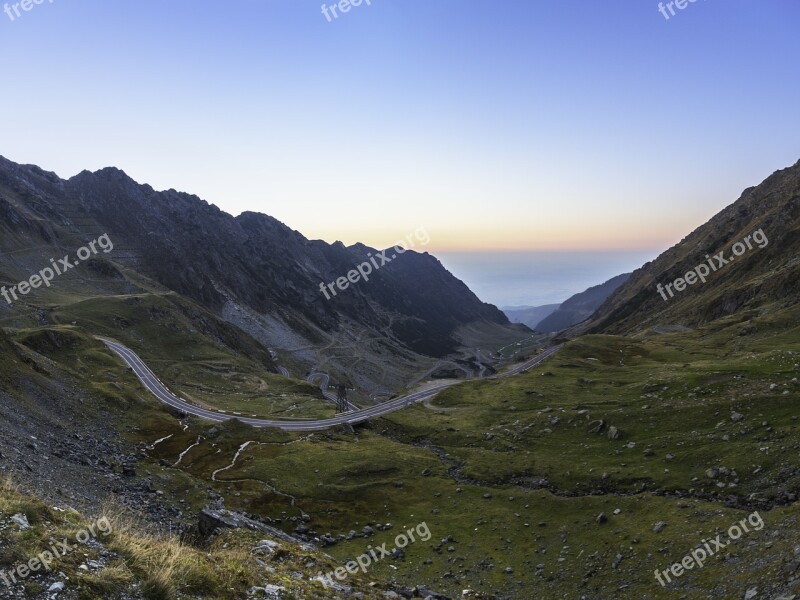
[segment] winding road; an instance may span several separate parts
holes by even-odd
[[[356,424],[403,409],[411,405],[431,398],[445,389],[464,382],[460,381],[443,382],[426,389],[367,408],[354,410],[328,419],[314,420],[274,420],[250,418],[213,411],[195,406],[181,399],[168,390],[137,354],[125,346],[113,340],[97,336],[98,340],[102,341],[130,367],[147,390],[163,403],[182,412],[215,422],[223,422],[234,418],[254,427],[272,427],[290,431],[319,431],[346,424]],[[503,373],[486,378],[491,379],[511,377],[526,371],[540,363],[560,349],[563,345],[556,345]]]
[[[317,371],[313,371],[307,378],[307,382],[313,385],[315,379],[321,378],[322,382],[319,386],[325,398],[333,404],[338,406],[338,395],[328,391],[329,381],[330,383],[330,376],[326,373]],[[359,410],[359,407],[348,400],[346,400],[346,406],[348,411],[355,411]]]

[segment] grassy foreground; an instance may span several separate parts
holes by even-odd
[[[84,600],[120,598],[144,598],[148,600],[266,598],[303,598],[324,600],[340,596],[310,578],[320,571],[326,573],[341,565],[329,557],[287,542],[270,540],[269,536],[241,530],[227,531],[203,544],[168,533],[155,531],[132,516],[110,507],[95,519],[89,519],[68,508],[52,507],[20,491],[9,479],[0,483],[0,598],[16,592],[27,598],[51,598],[53,585],[65,584],[57,597]],[[347,584],[367,598],[382,598],[382,593],[360,574],[348,575]],[[266,539],[274,543],[268,552],[261,546]],[[43,568],[40,558],[47,562],[48,569]],[[28,573],[26,564],[35,570]],[[17,523],[24,516],[23,525]]]

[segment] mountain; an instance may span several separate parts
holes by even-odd
[[[295,371],[305,372],[325,363],[329,372],[347,374],[366,390],[403,386],[409,375],[446,357],[460,355],[462,349],[488,340],[509,343],[522,335],[498,308],[482,302],[427,252],[389,250],[384,253],[366,246],[309,240],[268,215],[247,212],[235,217],[194,196],[172,190],[160,192],[139,184],[115,167],[93,173],[85,171],[66,181],[33,165],[19,165],[0,157],[0,283],[9,287],[48,266],[50,257],[69,255],[88,241],[106,234],[114,244],[113,252],[95,255],[81,269],[73,269],[58,285],[33,291],[13,309],[0,302],[0,317],[17,323],[21,306],[33,312],[81,298],[124,294],[176,292],[220,319],[240,327],[265,347],[277,348]],[[356,265],[375,264],[368,279],[351,285],[346,278]],[[345,290],[320,288],[338,279],[349,287]],[[463,334],[481,330],[478,340]]]
[[[758,186],[749,188],[733,203],[657,258],[635,271],[624,285],[608,298],[590,319],[567,332],[570,337],[587,333],[629,334],[647,330],[665,331],[670,329],[693,328],[737,313],[750,314],[796,305],[800,295],[800,161],[791,167],[775,172]]]
[[[305,418],[331,416],[335,410],[314,385],[274,373],[287,364],[296,375],[317,362],[374,361],[388,370],[368,375],[375,381],[392,381],[387,365],[398,361],[428,386],[434,371],[474,371],[490,353],[476,344],[460,359],[423,357],[408,346],[427,330],[412,330],[404,343],[390,326],[383,335],[336,304],[316,320],[285,300],[286,290],[228,290],[224,278],[247,287],[248,277],[278,278],[237,262],[249,258],[222,227],[265,243],[275,236],[284,241],[259,260],[258,267],[279,269],[287,288],[321,275],[314,265],[283,265],[308,245],[354,258],[372,250],[306,241],[265,218],[209,217],[191,201],[153,196],[150,214],[118,214],[139,188],[106,191],[123,206],[111,214],[64,208],[71,183],[28,166],[0,179],[0,278],[7,289],[92,240],[102,249],[52,282],[0,307],[0,537],[7,577],[49,546],[43,540],[68,540],[109,513],[109,525],[71,557],[12,582],[1,595],[16,598],[62,598],[200,599],[385,597],[501,600],[562,598],[568,588],[588,598],[663,597],[659,577],[704,538],[724,537],[738,560],[718,560],[666,583],[673,589],[682,582],[713,598],[790,597],[797,589],[796,564],[785,560],[800,543],[796,529],[800,472],[797,466],[800,336],[798,294],[798,168],[778,173],[689,237],[732,243],[749,235],[752,247],[683,292],[674,283],[687,272],[680,260],[640,290],[632,286],[653,264],[641,268],[540,364],[514,376],[461,382],[424,402],[350,428],[295,432],[251,427],[238,420],[208,421],[168,408],[143,387],[133,372],[95,336],[113,337],[137,351],[163,384],[190,402],[240,415]],[[398,312],[428,301],[427,290],[405,291],[415,283],[461,299],[459,282],[415,279],[431,268],[429,256],[407,252],[383,269],[401,281],[374,279],[379,288],[363,299],[379,319],[390,304]],[[247,332],[262,327],[295,340],[289,320],[319,337],[320,346],[267,348]],[[483,318],[451,330],[455,342],[527,329]],[[165,239],[172,218],[191,228],[186,216],[168,214],[172,203],[198,220],[193,233],[210,247],[196,248],[208,265],[184,256],[194,237],[178,229]],[[494,355],[523,357],[541,351],[545,336],[528,334]],[[366,560],[369,547],[375,552],[365,573],[345,567],[354,556]],[[692,265],[696,246],[683,243],[670,251]],[[256,322],[249,299],[277,308]],[[467,321],[482,305],[464,301],[460,315]],[[326,314],[343,325],[330,331],[319,324]],[[668,308],[637,302],[645,291]],[[319,579],[332,572],[342,575],[329,588]],[[274,226],[266,241],[252,230]],[[672,285],[665,301],[654,284]],[[191,278],[169,265],[195,269]],[[147,239],[164,254],[150,256]]]
[[[527,306],[509,307],[503,307],[502,309],[511,322],[524,324],[532,329],[536,329],[537,324],[551,314],[560,306],[558,303],[534,307]]]
[[[621,285],[629,278],[631,274],[623,274],[615,277],[602,284],[590,288],[569,298],[553,312],[538,323],[535,329],[540,332],[549,333],[558,332],[583,321],[587,318]]]

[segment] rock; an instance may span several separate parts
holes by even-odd
[[[62,582],[56,582],[51,585],[48,589],[49,594],[50,593],[58,593],[64,590],[66,585]]]
[[[28,521],[27,516],[21,513],[17,513],[10,518],[11,521],[16,524],[21,528],[19,529],[25,530],[30,529],[30,525]]]
[[[615,557],[614,561],[612,563],[612,569],[616,569],[622,561],[623,560],[623,556],[621,554],[617,554]]]
[[[252,549],[252,553],[262,555],[272,555],[280,546],[278,543],[270,540],[262,540]]]
[[[514,572],[513,568],[509,567],[507,567],[504,569],[504,573],[509,574],[513,574]]]
[[[215,509],[207,507],[200,512],[198,520],[198,527],[201,535],[210,535],[219,529],[239,529],[266,530],[262,524],[252,521],[242,515],[231,512],[224,509]]]
[[[706,476],[711,479],[715,479],[718,477],[720,470],[715,467],[708,469],[705,473]]]
[[[606,425],[604,420],[598,420],[590,423],[589,426],[589,433],[600,433],[605,430]]]
[[[618,428],[614,426],[609,426],[607,434],[607,438],[610,440],[617,440],[621,438],[623,434]]]
[[[311,581],[318,581],[322,584],[325,589],[330,588],[338,592],[348,593],[352,588],[343,585],[339,583],[333,578],[328,579],[320,575],[311,578]]]
[[[275,585],[269,584],[262,587],[253,587],[248,592],[248,598],[265,598],[269,600],[279,600],[285,597],[286,588]]]
[[[667,525],[668,524],[662,521],[660,521],[655,524],[653,531],[656,533],[660,533]]]
[[[596,522],[599,524],[605,523],[608,520],[606,515],[604,512],[600,512],[596,518]]]
[[[751,588],[746,591],[744,598],[746,600],[751,600],[751,599],[756,597],[758,593],[758,592],[757,588]]]
[[[429,598],[435,600],[450,600],[449,597],[436,592],[429,589],[423,586],[418,585],[414,589],[410,590],[412,597],[416,597],[423,598],[427,600]],[[468,598],[472,594],[472,590],[466,590]]]
[[[201,535],[209,536],[222,529],[246,529],[266,533],[278,540],[298,545],[307,550],[314,550],[314,546],[292,536],[280,530],[249,518],[241,514],[230,511],[223,508],[213,508],[209,506],[201,510],[198,516],[198,529]]]
[[[744,415],[741,415],[743,414],[737,412],[733,412],[730,417],[732,421],[737,422],[738,422],[744,419]]]

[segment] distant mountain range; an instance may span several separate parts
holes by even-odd
[[[536,325],[559,308],[560,304],[549,304],[540,306],[521,306],[503,307],[502,309],[511,322],[524,324],[532,329],[536,329]]]
[[[606,282],[574,295],[561,304],[554,304],[535,307],[507,307],[502,309],[512,322],[525,324],[532,329],[544,333],[555,333],[582,322],[594,313],[613,292],[629,278],[631,274],[623,274],[613,278]]]

